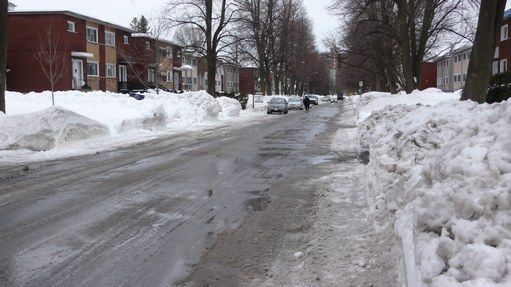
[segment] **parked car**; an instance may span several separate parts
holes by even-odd
[[[330,97],[330,102],[335,103],[339,102],[338,101],[337,95],[336,97],[335,95]]]
[[[325,96],[322,98],[322,102],[330,102],[330,96]]]
[[[313,95],[309,95],[308,98],[309,98],[312,105],[319,105],[319,99],[318,97]]]
[[[344,96],[342,92],[337,94],[337,99],[340,100],[344,100]]]
[[[303,102],[302,102],[301,98],[297,97],[290,97],[288,101],[288,109],[291,110],[303,110],[304,108]]]
[[[277,112],[287,114],[288,112],[288,104],[286,100],[286,99],[278,97],[274,97],[276,98],[272,98],[269,103],[267,109],[267,114],[272,114],[270,113]]]

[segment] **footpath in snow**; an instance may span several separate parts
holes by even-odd
[[[192,131],[225,124],[247,122],[266,115],[262,112],[250,109],[242,111],[240,103],[236,100],[224,97],[215,98],[203,91],[175,94],[162,91],[158,94],[154,93],[144,93],[145,99],[139,101],[124,94],[95,91],[86,93],[77,91],[55,92],[55,106],[51,107],[51,92],[22,94],[9,91],[6,96],[7,114],[0,113],[0,161],[37,160],[91,153],[114,147],[123,146],[181,132]]]
[[[511,286],[511,100],[494,104],[478,104],[468,101],[459,102],[459,92],[447,94],[434,89],[426,91],[395,95],[380,93],[368,93],[357,98],[359,145],[370,152],[370,161],[365,170],[365,185],[371,187],[366,199],[372,210],[386,209],[395,215],[394,229],[403,282],[408,286],[454,287]]]

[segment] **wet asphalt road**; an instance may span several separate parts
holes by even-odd
[[[335,118],[341,111],[341,105],[329,104],[312,109],[309,113],[295,112],[239,129],[225,127],[153,141],[131,147],[98,154],[31,164],[28,172],[18,166],[0,166],[0,286],[238,286],[264,273],[278,250],[283,247],[282,235],[303,229],[311,224],[309,216],[315,201],[310,186],[303,184],[320,175],[314,168],[314,161],[329,152],[328,146],[336,129]]]

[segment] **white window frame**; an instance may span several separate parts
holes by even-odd
[[[498,61],[493,61],[492,66],[492,75],[495,75],[499,73],[499,61],[497,60]]]
[[[154,69],[150,69],[146,70],[148,71],[148,82],[150,83],[154,83],[156,79],[155,76],[156,76],[155,73]]]
[[[67,21],[67,31],[70,32],[76,33],[76,26],[75,22],[71,21]],[[71,29],[69,28],[72,27]]]
[[[123,35],[123,43],[125,44],[129,44],[129,36],[127,35]]]
[[[151,50],[151,47],[150,42],[146,41],[145,42],[145,46],[146,50]]]
[[[500,37],[500,41],[504,41],[508,39],[509,35],[508,32],[509,34],[508,24],[504,24],[506,25],[501,26]]]
[[[87,76],[94,77],[99,77],[99,62],[97,61],[87,61]],[[97,74],[90,74],[89,65],[90,65],[92,64],[96,65],[96,68]]]
[[[113,47],[117,46],[116,45],[116,43],[115,32],[107,31],[105,31],[105,45]],[[113,40],[113,43],[108,43],[107,38],[108,40],[108,36],[106,35],[111,35],[112,39],[110,40]]]
[[[507,59],[502,59],[504,60],[500,60],[500,73],[503,73],[508,71],[508,63]]]
[[[99,32],[98,28],[89,26],[86,26],[86,38],[88,42],[93,43],[98,43],[99,37]],[[96,40],[94,41],[89,40],[89,39],[88,35],[89,36],[88,32],[89,30],[93,30],[97,33],[95,33],[96,37]]]
[[[494,59],[498,59],[499,57],[499,46],[496,46],[494,54]]]
[[[116,65],[112,63],[106,63],[106,77],[109,78],[116,78]],[[109,68],[112,68],[113,74],[111,73],[109,73]]]

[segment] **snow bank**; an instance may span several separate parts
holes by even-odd
[[[358,124],[360,145],[370,150],[370,162],[366,170],[368,185],[372,186],[374,194],[367,195],[372,208],[386,208],[396,211],[396,233],[400,235],[408,278],[408,286],[511,286],[511,100],[498,104],[477,104],[472,102],[446,101],[442,99],[456,98],[457,94],[444,94],[435,90],[407,95],[378,95],[367,101],[362,97],[357,103],[360,119],[366,119]],[[383,103],[404,103],[392,107]],[[437,105],[433,106],[417,105],[417,102]],[[368,112],[373,115],[364,118]]]
[[[158,94],[144,93],[145,99],[140,101],[123,94],[98,91],[89,92],[71,91],[55,92],[55,102],[58,107],[51,108],[51,92],[21,94],[14,92],[7,92],[6,99],[7,115],[0,115],[1,142],[0,150],[24,148],[35,150],[48,150],[66,142],[102,135],[109,135],[116,138],[132,138],[138,136],[143,137],[149,134],[161,134],[171,131],[184,131],[214,124],[220,120],[228,119],[233,120],[239,118],[245,120],[255,117],[255,114],[241,116],[241,105],[236,99],[220,98],[216,99],[204,91],[175,94],[162,91]],[[19,129],[20,125],[27,128]],[[16,132],[11,134],[11,130]]]
[[[0,149],[28,149],[38,151],[51,149],[63,144],[74,142],[81,140],[109,135],[108,127],[100,123],[63,108],[57,107],[52,107],[37,112],[8,116],[0,112]]]
[[[361,122],[371,115],[373,111],[380,110],[389,105],[396,105],[401,104],[410,106],[411,105],[421,104],[426,105],[435,105],[441,102],[451,100],[458,100],[460,97],[460,90],[452,93],[445,93],[438,89],[434,88],[430,88],[422,91],[415,91],[410,94],[403,93],[393,94],[382,92],[371,92],[363,94],[357,99],[358,121]]]
[[[226,97],[219,97],[217,99],[222,109],[220,116],[220,118],[224,119],[229,118],[238,117],[242,109],[240,102],[235,99],[230,98]]]

